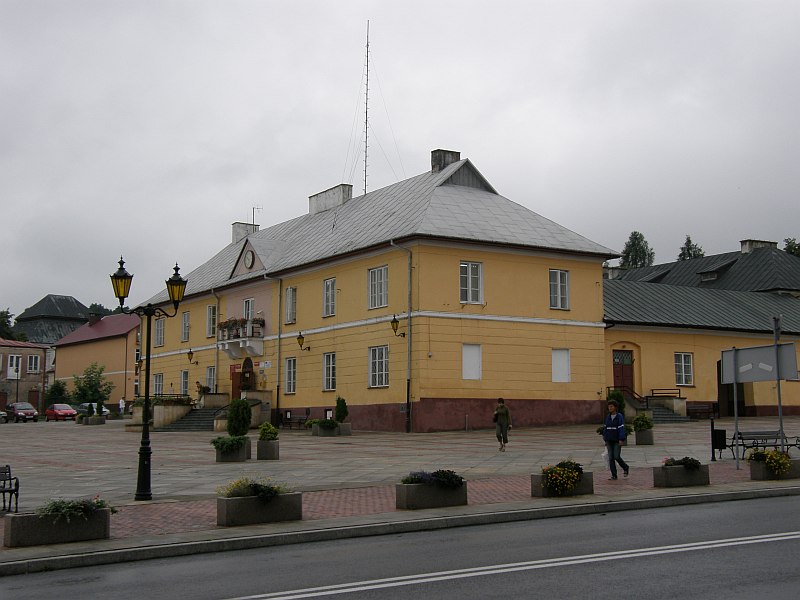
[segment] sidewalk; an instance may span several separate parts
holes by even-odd
[[[799,481],[752,482],[745,462],[738,471],[729,451],[718,462],[710,462],[709,422],[658,426],[655,446],[627,446],[622,454],[632,467],[630,478],[610,481],[601,457],[602,445],[592,426],[569,426],[513,430],[508,452],[499,454],[491,431],[421,434],[355,433],[352,437],[316,438],[302,432],[281,432],[281,461],[249,461],[245,463],[215,463],[210,433],[153,434],[152,502],[134,502],[139,434],[125,432],[120,422],[111,422],[104,427],[85,427],[67,423],[9,424],[0,426],[5,446],[15,448],[12,468],[22,483],[20,511],[32,511],[52,497],[84,497],[99,493],[119,509],[112,519],[111,540],[22,548],[0,548],[0,575],[149,558],[482,523],[563,516],[593,512],[800,493]],[[244,474],[267,475],[303,492],[304,521],[230,528],[216,527],[215,487]],[[469,506],[419,511],[395,511],[394,484],[411,470],[451,468],[469,480]],[[594,495],[568,498],[531,498],[530,474],[570,456],[594,474]],[[700,488],[653,489],[652,471],[667,455],[678,458],[689,455],[709,463],[711,486]],[[777,429],[775,418],[742,419],[748,429]],[[800,417],[784,418],[785,431],[800,434]],[[716,426],[733,431],[732,420],[722,419]]]

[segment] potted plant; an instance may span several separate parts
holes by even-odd
[[[635,441],[637,446],[642,445],[653,445],[654,443],[653,431],[654,423],[652,418],[644,412],[636,413],[632,423],[635,434]]]
[[[251,444],[247,435],[251,419],[251,409],[248,400],[239,398],[232,401],[228,410],[228,417],[227,426],[228,436],[222,436],[212,439],[211,443],[217,451],[216,462],[241,462],[251,458]]]
[[[257,443],[257,460],[279,460],[279,430],[274,426],[268,422],[264,422],[259,428],[259,437]]]
[[[292,492],[282,485],[273,483],[269,478],[258,478],[243,477],[217,489],[217,525],[222,526],[232,526],[302,519],[302,492]]]
[[[337,395],[334,414],[334,418],[337,423],[337,430],[339,435],[347,436],[352,435],[351,423],[344,423],[345,420],[349,414],[349,412],[346,401],[343,397]]]
[[[653,467],[653,475],[654,487],[678,487],[710,485],[708,465],[703,465],[696,459],[689,457],[684,457],[680,459],[669,457],[664,459],[662,466],[658,467]]]
[[[337,432],[337,422],[333,419],[320,419],[318,423],[318,435],[322,437],[335,436]]]
[[[110,515],[118,511],[98,496],[90,499],[52,499],[33,513],[7,513],[4,519],[4,546],[13,547],[52,544],[99,539],[108,539],[110,535]]]
[[[305,428],[309,430],[313,436],[319,435],[319,425],[320,419],[307,419],[304,424]]]
[[[800,459],[792,459],[787,452],[782,452],[778,449],[770,450],[766,450],[752,449],[748,455],[747,459],[750,467],[750,476],[751,480],[767,480],[800,478]]]
[[[531,474],[531,496],[538,497],[569,496],[589,494],[593,494],[593,473],[584,471],[582,465],[570,459],[566,459],[553,466],[549,465],[544,466],[540,474]]]
[[[432,472],[420,471],[411,473],[402,479],[400,483],[395,485],[396,497],[396,509],[420,509],[462,505],[467,505],[467,484],[463,477],[451,470],[438,470]]]

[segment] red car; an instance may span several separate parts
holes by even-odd
[[[55,420],[55,421],[62,420],[75,420],[77,413],[77,411],[67,404],[54,404],[47,407],[45,411],[46,421]]]

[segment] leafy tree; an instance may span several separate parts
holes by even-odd
[[[65,403],[69,403],[70,399],[70,396],[65,383],[60,380],[55,380],[48,388],[45,395],[46,404]]]
[[[96,363],[91,363],[84,371],[82,376],[74,375],[74,398],[79,403],[97,403],[97,414],[102,415],[103,405],[108,399],[115,386],[103,376],[105,367]]]
[[[11,321],[14,316],[8,308],[4,310],[0,311],[0,338],[10,340],[15,340],[16,338],[11,327]]]
[[[251,421],[252,415],[250,404],[246,399],[239,398],[231,401],[228,411],[228,420],[227,429],[230,436],[234,437],[247,435]]]
[[[349,413],[346,401],[343,397],[337,396],[336,400],[335,413],[335,421],[342,423],[347,417]]]
[[[688,233],[684,244],[681,248],[677,260],[682,261],[694,258],[699,258],[704,256],[704,252],[701,246],[693,243]]]
[[[93,303],[89,305],[89,313],[104,316],[113,314],[112,310],[108,309],[101,304],[97,303]]]
[[[649,245],[642,234],[637,231],[633,231],[625,245],[620,262],[620,268],[634,268],[650,266],[654,263],[655,257],[654,251],[650,249]]]
[[[786,238],[784,241],[785,245],[784,250],[788,253],[800,257],[800,245],[795,238]]]

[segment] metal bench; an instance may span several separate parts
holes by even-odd
[[[306,415],[301,416],[292,416],[291,411],[286,411],[281,423],[281,427],[292,429],[296,426],[298,429],[302,429],[305,427],[305,423],[308,418]]]
[[[2,495],[3,509],[4,512],[10,512],[12,498],[14,501],[14,512],[18,512],[18,501],[20,485],[18,477],[12,476],[10,465],[0,466],[0,494]],[[8,496],[8,508],[6,504]]]
[[[702,419],[700,418],[708,419],[718,417],[718,404],[714,402],[686,402],[686,410],[687,416],[693,419]]]
[[[777,449],[781,444],[781,436],[779,430],[767,430],[763,431],[741,431],[732,435],[728,446],[735,458],[735,447],[738,445],[744,448],[745,450],[772,447]],[[795,443],[790,443],[784,431],[783,440],[784,446],[797,446],[800,438],[795,438]]]

